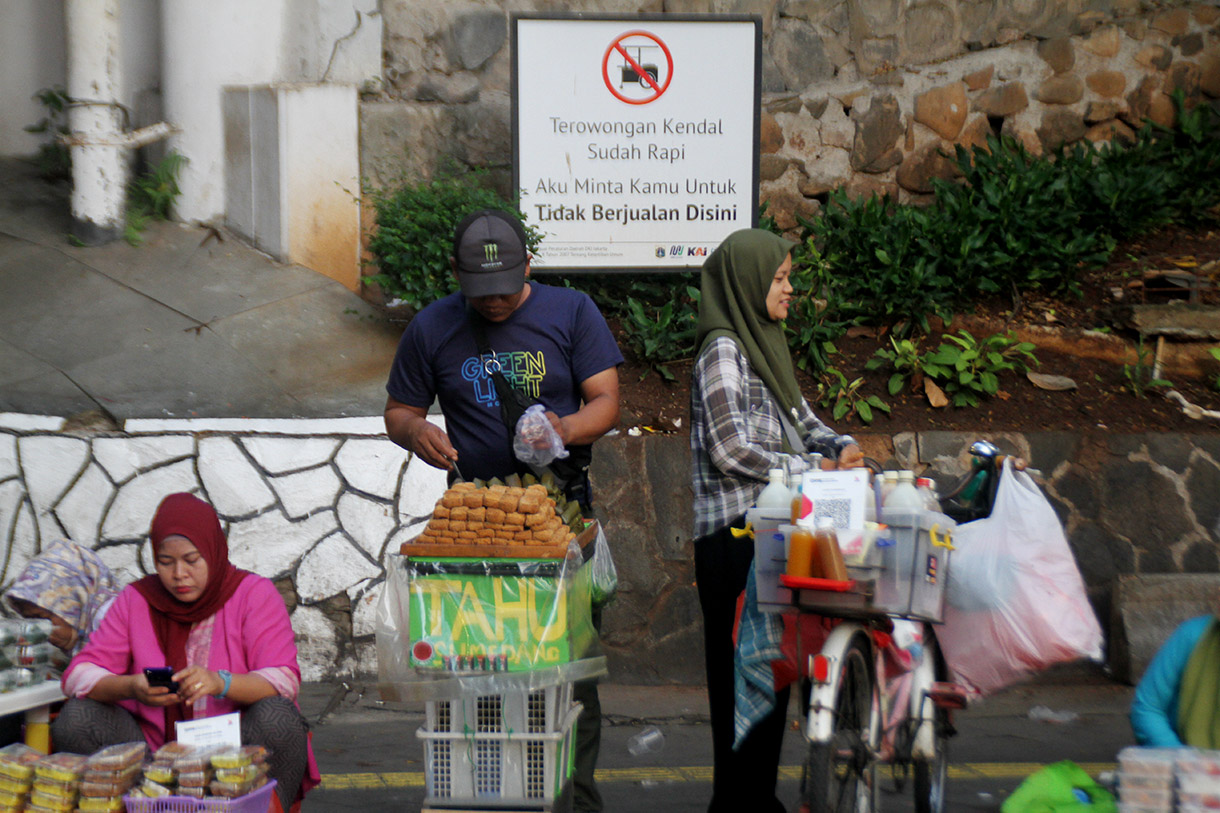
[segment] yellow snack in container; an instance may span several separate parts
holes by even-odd
[[[173,761],[173,768],[179,774],[203,771],[209,768],[212,756],[222,749],[214,748],[198,748],[180,756]]]
[[[77,809],[83,813],[122,813],[125,809],[124,798],[120,795],[112,797],[81,797]]]
[[[138,786],[138,791],[145,796],[152,798],[162,798],[173,795],[171,788],[150,780],[146,776],[145,780]]]
[[[58,796],[45,794],[34,789],[28,798],[26,809],[30,810],[40,808],[61,813],[71,813],[76,807],[76,800],[75,795],[70,799]]]
[[[177,795],[182,796],[199,799],[206,798],[208,789],[205,785],[200,787],[179,787],[176,792]]]
[[[32,780],[34,773],[34,764],[45,755],[22,743],[14,743],[0,748],[0,776],[27,781]]]
[[[56,753],[39,759],[34,766],[36,780],[48,780],[62,782],[78,781],[84,770],[84,765],[87,759],[86,755],[67,753]]]
[[[27,799],[28,794],[28,790],[19,792],[4,791],[0,791],[0,810],[9,807],[15,807],[19,810],[23,807]]]
[[[154,762],[145,767],[144,772],[145,779],[155,783],[166,785],[173,784],[176,780],[176,773],[171,765]]]
[[[219,780],[215,780],[209,785],[209,789],[214,796],[227,798],[236,798],[248,794],[253,788],[253,784],[249,782],[232,783]]]
[[[19,780],[6,777],[0,777],[0,791],[15,795],[23,795],[29,791],[32,783],[32,775],[30,778]]]
[[[79,791],[80,779],[65,782],[61,782],[40,777],[36,777],[30,792],[46,796],[61,799],[75,800]]]

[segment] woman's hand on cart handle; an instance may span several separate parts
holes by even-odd
[[[865,459],[861,450],[857,444],[852,443],[843,447],[839,452],[836,468],[840,470],[856,468],[860,468],[865,466]]]

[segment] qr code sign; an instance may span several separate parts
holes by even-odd
[[[850,528],[850,511],[851,503],[850,499],[842,499],[819,499],[815,501],[813,514],[815,521],[823,517],[831,517],[835,528]]]

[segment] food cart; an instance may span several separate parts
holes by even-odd
[[[597,545],[605,542],[600,524],[593,522],[578,535],[545,545],[503,544],[492,541],[435,542],[422,535],[390,558],[386,587],[378,610],[377,633],[381,696],[388,702],[424,702],[426,723],[416,732],[425,749],[425,810],[561,811],[570,809],[576,722],[582,707],[572,701],[572,682],[606,674],[590,612],[598,586],[592,561]]]

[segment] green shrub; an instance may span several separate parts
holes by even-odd
[[[415,310],[458,289],[450,264],[454,228],[469,212],[490,208],[504,209],[523,221],[523,216],[496,193],[482,184],[485,175],[479,171],[462,174],[448,174],[430,181],[403,184],[395,188],[364,190],[375,208],[377,228],[369,243],[369,248],[374,257],[379,272],[364,276],[365,281],[379,286],[388,296],[400,299]],[[526,226],[527,246],[531,252],[537,249],[542,237],[532,227]]]
[[[149,220],[168,220],[173,203],[181,193],[178,184],[178,177],[182,167],[188,160],[177,152],[169,152],[163,159],[135,178],[128,184],[126,220],[124,239],[133,246],[141,245],[144,239],[142,234]]]

